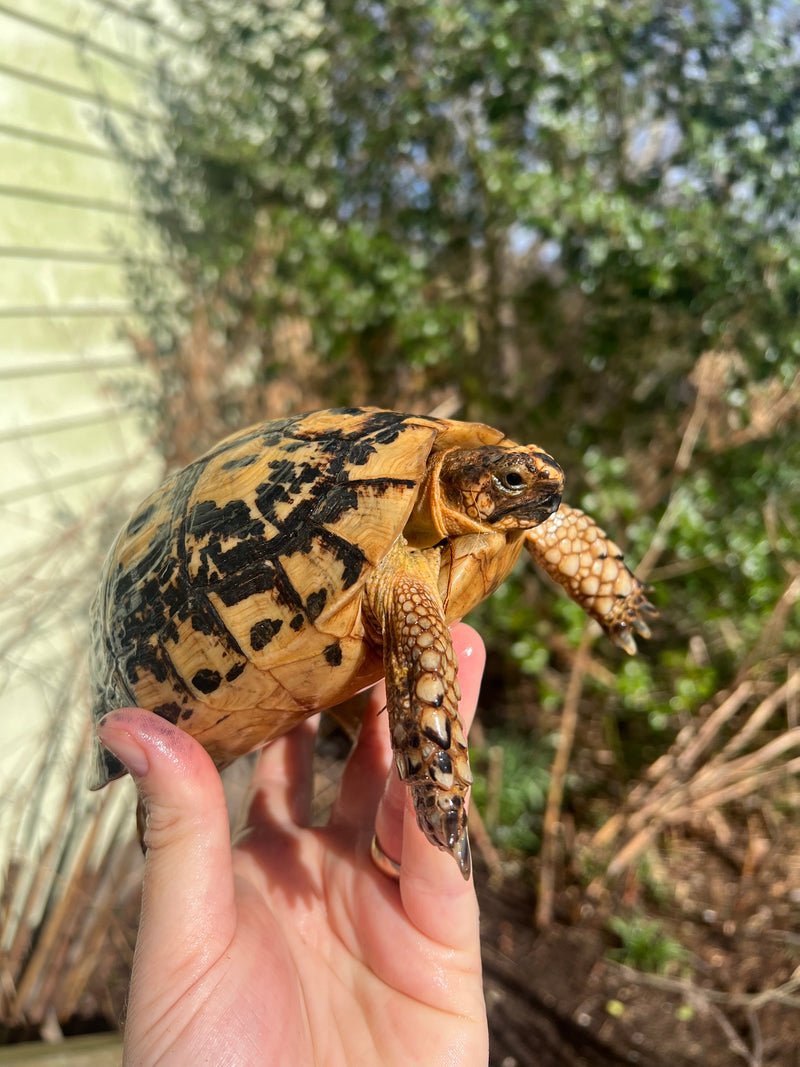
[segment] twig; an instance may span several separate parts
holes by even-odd
[[[492,841],[490,834],[477,806],[472,804],[469,814],[470,835],[472,842],[483,858],[489,873],[489,883],[492,888],[499,886],[503,880],[502,863],[499,854]]]
[[[752,695],[754,687],[752,682],[744,680],[727,699],[723,701],[701,725],[694,738],[678,756],[675,762],[677,769],[684,773],[688,771],[712,745],[723,727],[740,709]]]
[[[795,1009],[800,1007],[800,998],[792,995],[800,988],[800,968],[797,968],[790,978],[780,985],[755,993],[737,993],[716,989],[709,989],[697,985],[689,979],[676,979],[640,971],[627,965],[607,958],[604,963],[611,968],[620,970],[628,982],[647,985],[688,998],[696,997],[700,1000],[731,1007],[739,1007],[755,1011],[771,1003],[776,1003]]]
[[[786,702],[800,691],[800,670],[794,669],[791,673],[784,684],[764,699],[751,715],[739,732],[727,744],[714,760],[723,760],[742,750],[771,717],[780,705]]]
[[[753,688],[752,683],[744,682],[704,721],[691,741],[685,739],[691,736],[691,731],[681,732],[669,753],[658,758],[645,772],[645,781],[636,786],[628,798],[627,807],[633,809],[646,804],[650,807],[656,807],[656,798],[662,797],[675,787],[680,776],[675,771],[686,772],[711,745],[722,727],[740,708],[751,695]],[[595,834],[593,844],[597,847],[606,847],[614,841],[630,816],[621,811],[607,821]],[[680,748],[682,744],[687,745],[681,753]],[[651,780],[654,784],[649,786]]]
[[[787,585],[774,607],[772,612],[751,650],[744,659],[739,669],[737,677],[744,677],[759,660],[771,649],[779,643],[780,635],[784,631],[791,611],[800,596],[800,574],[795,563]]]
[[[748,1009],[746,1012],[751,1035],[753,1067],[762,1067],[763,1061],[763,1054],[764,1048],[760,1025],[757,1016],[754,1011]]]
[[[501,745],[492,745],[488,748],[487,757],[486,786],[486,825],[489,831],[493,832],[499,824],[503,777],[503,761],[504,751]]]
[[[565,778],[567,772],[577,726],[580,697],[592,638],[590,629],[587,625],[573,662],[561,717],[558,745],[553,762],[543,825],[543,837],[540,858],[540,870],[536,916],[537,928],[542,929],[552,923],[555,875]]]
[[[730,1022],[717,1005],[706,1002],[703,1005],[705,1011],[715,1020],[727,1039],[730,1050],[746,1061],[748,1067],[761,1067],[761,1063],[751,1053]]]
[[[683,752],[658,761],[663,769],[660,777],[649,791],[642,786],[631,795],[626,811],[614,816],[594,835],[593,846],[598,848],[610,845],[625,829],[630,836],[608,865],[607,877],[614,878],[633,863],[665,825],[677,825],[691,818],[692,814],[751,794],[767,781],[779,776],[800,771],[800,756],[785,761],[786,753],[800,746],[800,727],[796,726],[781,733],[754,751],[733,759],[729,758],[747,746],[780,707],[800,691],[800,671],[793,669],[787,681],[762,700],[722,751],[701,767],[687,781],[681,778],[711,746],[723,727],[741,706],[752,691],[752,683],[744,682],[712,714],[698,729],[692,741],[685,745]]]
[[[670,477],[673,484],[668,502],[648,547],[637,569],[637,574],[643,578],[649,574],[666,546],[668,536],[675,523],[681,499],[679,480],[687,471],[702,428],[708,417],[709,405],[709,391],[703,387],[703,380],[701,376],[693,410],[684,431]],[[697,372],[701,369],[703,362],[703,356],[698,362]]]

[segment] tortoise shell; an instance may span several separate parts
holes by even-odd
[[[453,852],[467,875],[469,867],[463,800],[470,778],[457,709],[456,669],[447,627],[490,594],[511,570],[523,546],[624,648],[633,651],[632,629],[648,634],[643,615],[652,610],[617,548],[585,514],[560,504],[563,475],[557,463],[535,445],[517,445],[489,426],[375,409],[334,409],[268,422],[233,435],[170,478],[142,503],[110,548],[92,610],[91,670],[95,720],[119,706],[144,705],[197,737],[220,767],[287,731],[306,716],[348,698],[386,674],[390,724],[399,772],[412,783],[420,824],[434,843]],[[124,773],[123,765],[97,743],[90,787],[98,788]]]

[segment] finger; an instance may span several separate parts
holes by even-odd
[[[269,744],[260,756],[251,780],[247,822],[247,827],[255,827],[261,824],[284,825],[291,823],[301,827],[310,826],[313,789],[313,755],[320,716],[315,716],[302,722],[286,735]]]
[[[485,660],[485,650],[482,640],[475,630],[464,624],[460,624],[452,629],[453,642],[459,666],[458,679],[463,694],[458,708],[467,731],[474,718]],[[405,827],[408,797],[408,788],[395,773],[388,776],[376,816],[375,831],[386,855],[406,866],[405,848],[407,831]],[[454,860],[444,853],[437,857],[438,850],[427,841],[420,830],[419,836],[427,847],[427,855],[423,849],[422,858],[435,862],[432,857],[447,859],[461,878]]]
[[[330,820],[331,825],[368,828],[371,837],[376,809],[392,762],[384,682],[379,682],[371,689],[356,743],[349,757],[343,772],[336,799],[332,808]]]
[[[221,780],[210,757],[194,739],[159,716],[141,709],[127,708],[109,714],[99,723],[97,733],[101,742],[128,767],[136,783],[147,815],[145,836],[146,854],[141,921],[137,945],[137,968],[161,982],[173,981],[177,997],[181,986],[188,987],[215,956],[229,945],[235,926],[235,914],[228,817]]]

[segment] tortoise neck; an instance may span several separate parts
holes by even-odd
[[[463,450],[456,448],[449,448],[433,454],[429,461],[418,499],[404,530],[404,534],[409,544],[419,548],[431,547],[446,539],[461,535],[486,532],[486,527],[470,519],[460,511],[454,509],[448,502],[444,492],[441,474],[444,463],[451,454]]]

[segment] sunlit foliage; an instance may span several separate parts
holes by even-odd
[[[800,383],[800,235],[796,211],[800,172],[800,10],[796,4],[588,0],[261,0],[173,0],[170,24],[187,43],[163,59],[158,89],[167,115],[161,152],[141,156],[132,142],[124,144],[187,291],[185,307],[164,315],[163,288],[146,276],[135,279],[168,394],[180,393],[186,362],[171,363],[201,305],[223,361],[246,350],[246,387],[292,372],[276,353],[275,330],[289,316],[309,323],[316,372],[307,389],[314,400],[426,405],[451,393],[463,417],[483,419],[554,451],[567,469],[569,498],[593,511],[636,560],[646,555],[663,618],[643,660],[627,663],[615,651],[597,652],[612,669],[592,681],[600,716],[614,722],[615,756],[637,763],[740,668],[774,671],[800,639],[796,607],[765,631],[796,566],[800,526]],[[531,678],[544,711],[558,707],[568,655],[584,628],[579,611],[546,593],[521,571],[479,615],[511,686]],[[242,418],[241,392],[225,391],[223,366],[218,407],[231,427]]]

